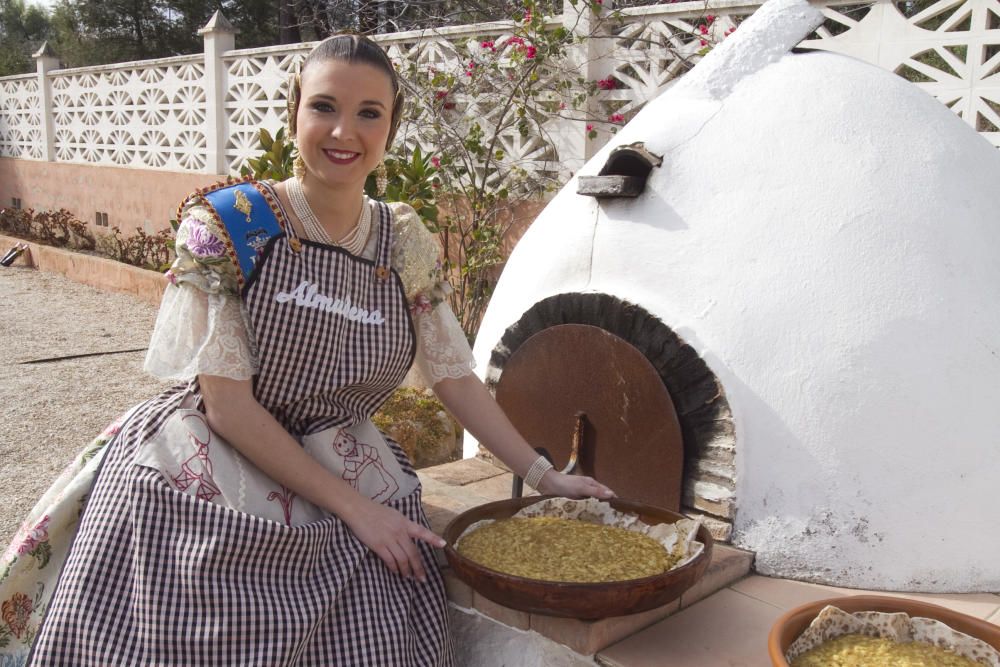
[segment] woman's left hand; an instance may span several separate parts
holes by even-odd
[[[553,495],[570,498],[577,498],[594,497],[600,499],[608,499],[618,497],[611,489],[590,477],[564,474],[553,469],[546,472],[538,486],[538,492],[547,495]]]

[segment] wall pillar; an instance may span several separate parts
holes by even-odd
[[[51,84],[48,76],[51,71],[59,68],[60,64],[58,58],[48,42],[44,42],[33,57],[36,61],[36,65],[38,80],[38,88],[39,110],[41,119],[42,151],[42,159],[50,162],[55,160],[55,142]]]
[[[577,38],[582,38],[567,49],[567,64],[587,81],[594,81],[606,77],[612,73],[614,65],[609,56],[613,47],[613,42],[603,17],[613,10],[613,0],[604,0],[602,4],[580,0],[563,0],[563,26]],[[561,160],[566,168],[574,173],[606,143],[611,135],[602,123],[604,116],[600,103],[595,98],[588,98],[583,108],[578,111],[574,120],[562,123],[563,127],[556,140]],[[587,124],[592,124],[598,135],[593,139],[588,139]]]
[[[230,172],[228,161],[225,154],[228,137],[225,104],[227,89],[227,74],[223,57],[226,52],[235,49],[235,36],[239,31],[224,16],[220,11],[216,11],[208,22],[198,33],[204,40],[204,54],[205,58],[204,81],[206,112],[205,126],[206,146],[206,158],[205,173],[226,174]]]

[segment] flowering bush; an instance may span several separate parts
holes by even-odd
[[[439,235],[446,255],[446,270],[454,287],[450,303],[471,339],[485,310],[505,254],[504,237],[515,220],[510,212],[513,200],[536,199],[560,185],[560,159],[548,137],[553,117],[581,108],[589,95],[586,84],[564,56],[575,38],[567,28],[548,29],[535,0],[527,0],[508,31],[484,36],[455,46],[454,65],[412,63],[402,73],[409,103],[400,132],[402,153],[432,147],[430,189],[441,206],[441,217],[427,225]]]

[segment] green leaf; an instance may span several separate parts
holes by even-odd
[[[261,146],[266,150],[271,150],[274,140],[271,135],[266,128],[261,128],[259,132],[259,137]]]
[[[44,541],[37,544],[33,550],[29,553],[38,561],[38,568],[41,569],[47,565],[51,557],[51,547],[49,541]]]

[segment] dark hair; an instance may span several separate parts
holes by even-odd
[[[301,74],[315,63],[331,60],[339,60],[354,64],[366,64],[382,71],[390,78],[394,99],[391,112],[390,127],[386,148],[391,146],[399,125],[403,107],[404,97],[399,77],[389,57],[379,45],[369,38],[354,34],[340,34],[326,38],[313,48],[301,65],[300,72],[292,76],[289,84],[288,103],[288,124],[291,136],[296,134],[296,116],[301,95]]]

